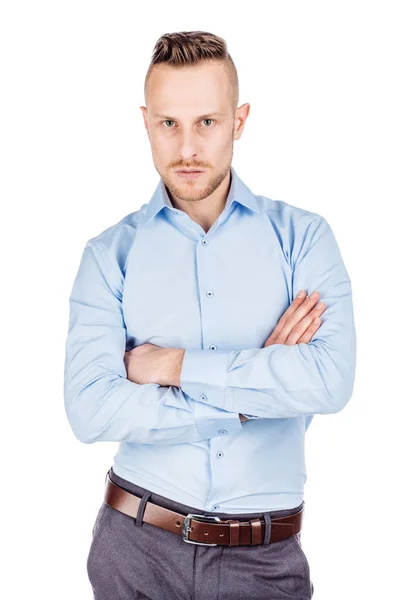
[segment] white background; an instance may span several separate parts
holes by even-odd
[[[306,515],[301,542],[310,562],[315,600],[390,599],[398,594],[399,538],[398,496],[395,492],[399,476],[399,323],[397,302],[399,265],[399,21],[396,2],[253,2],[149,3],[89,1],[7,1],[0,6],[1,145],[2,375],[1,379],[2,509],[2,596],[8,600],[29,597],[56,600],[93,597],[85,569],[93,524],[102,500],[105,474],[118,447],[113,443],[83,444],[73,437],[63,406],[63,373],[69,294],[85,242],[149,200],[158,182],[139,106],[144,104],[143,85],[154,44],[164,32],[205,29],[225,38],[238,71],[240,87],[239,105],[249,101],[251,108],[242,139],[235,143],[233,166],[253,192],[322,214],[333,228],[352,282],[357,336],[357,371],[353,398],[340,414],[315,416],[306,437],[308,479],[305,487]]]

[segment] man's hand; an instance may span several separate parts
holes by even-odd
[[[183,358],[185,350],[178,348],[163,348],[150,343],[146,343],[136,347],[124,354],[124,361],[127,374],[127,379],[137,384],[157,383],[163,386],[180,386],[180,377]]]
[[[319,317],[324,311],[326,307],[321,301],[321,306],[315,306],[319,298],[319,292],[315,291],[315,297],[308,296],[302,289],[303,294],[299,297],[297,295],[292,303],[281,317],[277,325],[272,333],[266,341],[263,347],[266,347],[275,344],[294,345],[300,343],[308,343],[321,324]],[[239,413],[240,421],[242,422],[250,419]]]
[[[173,348],[163,348],[149,343],[145,343],[125,353],[124,361],[127,373],[127,378],[131,381],[141,384],[150,383],[157,383],[163,386],[180,386],[180,377],[183,358],[185,349]],[[324,311],[326,307],[322,302],[316,306],[319,298],[319,292],[315,291],[315,297],[307,296],[304,291],[301,297],[297,296],[282,316],[274,330],[265,343],[264,347],[274,344],[294,345],[298,343],[308,343],[322,323],[319,317]],[[240,422],[250,420],[239,412]]]
[[[146,343],[136,347],[124,354],[124,362],[127,374],[127,379],[135,383],[141,384],[150,383],[158,383],[163,386],[172,385],[179,387],[181,370],[184,352],[184,349],[172,348],[163,348],[150,343]],[[249,419],[243,415],[239,414],[241,422]]]
[[[281,317],[277,325],[272,333],[266,341],[264,347],[274,344],[294,345],[300,343],[308,343],[321,324],[319,317],[324,311],[326,307],[324,303],[320,302],[321,306],[315,306],[319,298],[319,292],[315,291],[315,297],[308,296],[302,289],[303,295],[300,297],[297,296],[292,303]]]

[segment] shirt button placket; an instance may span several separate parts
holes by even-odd
[[[214,294],[213,290],[210,289],[206,290],[205,294],[207,298],[211,298],[215,295]],[[201,242],[202,246],[208,246],[209,242],[209,241],[206,237],[202,237]],[[218,347],[214,344],[210,344],[212,345],[209,345],[209,350],[216,350],[217,348]],[[204,401],[208,401],[207,397],[205,393],[204,392],[201,396],[201,400]],[[208,332],[204,330],[205,328],[205,324],[203,321],[203,336],[206,337],[207,333]]]
[[[224,438],[228,432],[225,428],[216,429],[216,436],[210,439],[210,457],[211,479],[215,478],[216,483],[223,477],[223,470],[225,467],[223,463],[224,453],[222,449],[226,441]],[[201,246],[208,249],[204,255],[200,250],[198,254],[198,266],[199,288],[204,290],[203,282],[206,286],[208,282],[206,277],[210,270],[212,263],[212,246],[207,238],[203,237],[201,240]],[[204,347],[211,351],[217,351],[217,345],[213,343],[207,344],[209,334],[214,332],[209,332],[207,328],[209,321],[208,316],[213,310],[213,304],[205,304],[202,314],[202,327],[203,339],[205,342]],[[214,297],[214,290],[208,288],[203,292],[205,297],[205,303]],[[203,403],[208,401],[207,395],[203,391],[199,397]],[[220,510],[220,504],[215,504],[211,506],[211,511],[216,511]],[[215,315],[212,315],[211,322],[215,321]],[[204,273],[204,281],[201,280]]]

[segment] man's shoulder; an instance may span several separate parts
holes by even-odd
[[[142,209],[142,206],[141,208],[125,216],[117,222],[108,227],[89,239],[89,242],[99,246],[111,248],[116,241],[130,238],[134,238]]]
[[[126,263],[127,257],[135,239],[137,228],[146,205],[142,205],[139,209],[126,215],[120,220],[89,239],[87,243],[95,246],[102,255],[106,258],[108,263],[113,263],[117,262],[121,270],[125,272]]]
[[[259,195],[258,197],[261,208],[261,212],[267,214],[272,224],[273,224],[279,227],[285,227],[289,225],[297,230],[298,227],[303,228],[314,220],[319,221],[324,218],[318,213],[304,208],[286,201],[272,199],[266,196]]]
[[[324,239],[328,233],[333,238],[330,225],[324,216],[316,212],[282,200],[274,200],[264,196],[260,196],[260,202],[263,207],[263,212],[268,215],[268,220],[274,232],[278,243],[282,249],[282,253],[292,267],[296,264],[299,256],[305,253],[310,246],[320,240]]]

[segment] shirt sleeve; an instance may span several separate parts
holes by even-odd
[[[310,342],[292,345],[276,344],[261,348],[227,351],[212,351],[200,349],[187,349],[184,354],[180,382],[181,389],[195,399],[223,409],[266,418],[286,418],[339,412],[349,400],[353,390],[356,361],[356,335],[354,321],[351,283],[332,229],[325,219],[319,215],[309,222],[301,239],[296,242],[298,250],[292,261],[292,287],[295,295],[301,289],[311,292],[316,289],[327,307],[321,316],[322,322]]]
[[[121,270],[117,273],[118,261],[107,256],[105,247],[100,247],[94,240],[89,240],[84,249],[69,300],[69,324],[65,350],[64,381],[64,403],[67,416],[74,434],[81,442],[90,443],[98,441],[120,441],[153,444],[171,444],[200,441],[224,434],[237,433],[242,427],[238,413],[216,407],[201,405],[176,386],[162,386],[156,383],[138,384],[128,380],[124,360],[126,348],[126,329],[122,309]]]

